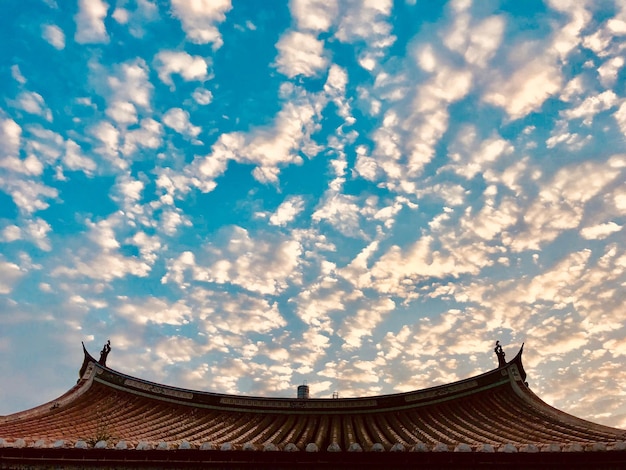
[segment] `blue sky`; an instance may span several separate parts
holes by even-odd
[[[493,345],[499,339],[511,358],[523,341],[531,389],[560,409],[605,424],[626,427],[626,332],[624,306],[626,283],[626,67],[626,5],[616,1],[550,0],[545,2],[344,0],[244,1],[218,0],[3,0],[0,21],[0,307],[0,414],[15,412],[55,398],[74,384],[81,361],[81,340],[95,356],[108,338],[113,345],[108,365],[129,374],[178,386],[231,393],[292,397],[305,379],[315,397],[356,396],[407,391],[460,379],[495,367]]]

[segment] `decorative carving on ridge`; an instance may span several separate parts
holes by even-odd
[[[193,399],[194,396],[193,393],[184,391],[176,390],[147,383],[142,382],[132,379],[124,379],[124,385],[149,392],[173,397],[187,399]]]
[[[375,407],[379,403],[374,399],[366,399],[351,401],[328,400],[328,401],[316,401],[276,400],[252,399],[228,397],[224,397],[220,399],[220,403],[226,405],[231,405],[251,407],[297,408],[330,408],[335,409],[340,408]]]
[[[499,341],[496,341],[496,344],[494,350],[498,360],[498,367],[502,367],[506,366],[505,353],[502,348]]]
[[[103,348],[100,352],[100,358],[98,361],[99,364],[105,367],[106,367],[106,361],[108,356],[111,351],[110,340],[109,340],[104,344]]]
[[[421,400],[430,398],[443,396],[478,387],[478,383],[475,379],[470,381],[466,382],[455,385],[450,386],[439,389],[429,391],[417,392],[406,396],[405,401],[409,402]]]

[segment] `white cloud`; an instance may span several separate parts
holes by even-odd
[[[163,130],[162,125],[157,121],[151,118],[143,118],[140,123],[140,127],[126,133],[122,152],[125,155],[130,155],[135,152],[138,148],[156,149],[161,145]]]
[[[91,159],[87,157],[83,154],[79,145],[69,138],[66,142],[66,149],[63,157],[63,161],[66,167],[71,170],[82,170],[85,174],[90,175],[96,170],[96,163]]]
[[[16,225],[7,225],[1,232],[2,236],[2,240],[9,243],[18,240],[22,239],[22,232],[20,228]]]
[[[617,123],[622,133],[626,133],[626,102],[625,102],[621,104],[621,105],[613,115],[613,116]]]
[[[383,298],[370,302],[367,306],[358,310],[355,315],[346,317],[343,325],[339,331],[344,341],[344,348],[352,350],[361,347],[363,337],[369,336],[373,336],[373,331],[382,321],[385,315],[394,310],[396,306],[392,300],[387,298]]]
[[[9,118],[4,119],[0,116],[0,156],[5,157],[10,156],[14,157],[18,156],[21,142],[22,129],[15,121]]]
[[[276,46],[279,52],[279,56],[276,60],[276,64],[280,72],[292,78],[298,75],[309,76],[314,76],[325,70],[328,66],[328,60],[324,55],[324,43],[312,34],[295,31],[291,31],[286,33],[281,37]]]
[[[348,361],[340,359],[338,360],[333,360],[324,364],[324,368],[319,373],[319,375],[333,379],[339,384],[354,383],[359,384],[355,387],[353,386],[346,390],[342,389],[341,398],[369,396],[380,394],[380,386],[374,386],[371,384],[378,384],[381,380],[381,376],[377,366],[381,365],[375,361],[368,361],[358,360]]]
[[[611,18],[607,21],[607,25],[608,29],[612,31],[616,35],[621,36],[626,35],[626,8],[622,5],[616,17]]]
[[[100,153],[112,157],[117,157],[119,149],[120,131],[107,121],[102,121],[90,129],[90,133],[99,140],[102,145],[95,149]],[[118,162],[119,166],[124,167],[128,164],[124,162]]]
[[[37,157],[31,154],[23,160],[16,157],[6,157],[0,161],[0,167],[8,169],[16,173],[21,173],[27,175],[39,176],[43,171],[43,165]]]
[[[88,238],[102,248],[107,250],[119,248],[120,245],[116,238],[114,229],[117,224],[116,220],[104,220],[94,223],[87,221],[87,226],[89,227]]]
[[[259,334],[267,333],[286,326],[286,322],[280,312],[276,303],[244,293],[234,296],[228,293],[203,289],[197,289],[192,292],[192,297],[197,303],[197,314],[202,321],[207,331],[219,330],[234,335],[243,335],[252,332]]]
[[[139,201],[142,197],[142,193],[145,187],[145,183],[128,175],[123,175],[117,178],[116,184],[116,188],[126,201],[126,205]]]
[[[95,43],[106,43],[109,39],[104,22],[109,6],[108,4],[101,0],[79,0],[79,10],[74,18],[76,22],[76,32],[74,37],[76,42],[80,44]]]
[[[328,31],[338,17],[338,6],[336,0],[291,0],[289,5],[292,16],[294,18],[299,29],[319,32],[324,31]]]
[[[44,220],[40,218],[35,218],[32,220],[28,221],[22,231],[24,238],[25,239],[31,242],[40,249],[44,251],[49,251],[52,249],[50,241],[48,238],[48,234],[53,228]]]
[[[174,282],[184,288],[188,287],[186,277],[190,275],[193,276],[193,271],[196,266],[196,262],[195,255],[190,251],[184,251],[175,259],[169,259],[167,265],[167,273],[162,277],[161,282],[162,283]]]
[[[612,55],[620,55],[623,47],[621,36],[625,35],[626,27],[626,11],[622,5],[616,4],[616,10],[614,15],[608,17],[604,23],[600,24],[595,24],[594,27],[589,29],[589,34],[585,36],[582,41],[583,46],[593,51],[598,57],[603,58]]]
[[[192,95],[193,99],[200,105],[207,105],[211,103],[213,99],[213,95],[211,91],[203,88],[196,88]]]
[[[584,118],[582,123],[588,126],[591,124],[595,115],[601,112],[609,109],[621,102],[614,92],[609,90],[597,95],[588,97],[575,108],[563,110],[560,114],[567,119],[575,119]]]
[[[478,248],[476,244],[457,248],[451,252],[444,249],[436,250],[434,236],[424,236],[404,250],[395,245],[388,249],[370,268],[371,286],[380,292],[407,295],[404,291],[404,285],[411,291],[413,285],[423,279],[429,279],[444,278],[449,276],[456,277],[462,274],[477,274],[484,267],[492,263],[486,251]]]
[[[131,10],[118,6],[114,11],[111,16],[119,23],[127,26],[131,35],[138,38],[142,38],[145,33],[145,25],[158,19],[158,6],[150,0],[136,0],[136,6],[135,10]]]
[[[18,265],[0,259],[0,294],[9,294],[13,291],[13,287],[24,274],[20,269]]]
[[[63,153],[64,147],[64,140],[61,135],[48,129],[43,128],[37,125],[28,126],[28,130],[31,135],[25,145],[27,154],[34,154],[41,160],[50,165],[56,163]]]
[[[188,112],[180,108],[171,108],[163,115],[162,122],[167,126],[173,129],[178,133],[192,137],[197,137],[201,130],[200,126],[195,126],[189,121],[190,117]]]
[[[581,75],[573,78],[562,88],[560,96],[560,99],[565,102],[573,102],[582,96],[586,91],[586,86]]]
[[[359,175],[366,180],[371,181],[376,181],[383,175],[381,174],[382,170],[375,159],[368,155],[368,149],[364,146],[359,146],[356,150],[357,157],[354,170]]]
[[[126,125],[135,124],[138,120],[137,115],[137,111],[133,103],[126,101],[114,101],[106,110],[106,115],[115,121],[119,124]]]
[[[554,9],[568,16],[570,21],[559,29],[556,29],[553,35],[551,46],[561,60],[566,59],[567,55],[578,45],[581,43],[581,34],[585,29],[592,17],[587,8],[586,2],[565,2],[557,0],[550,0],[549,3]]]
[[[200,0],[161,2],[153,0],[105,0],[112,5],[91,18],[97,26],[92,40],[110,40],[111,47],[88,47],[89,82],[67,87],[84,90],[54,112],[56,133],[26,121],[43,122],[52,103],[47,88],[35,87],[36,73],[16,56],[30,84],[11,62],[13,92],[0,115],[0,188],[17,203],[18,215],[0,220],[0,238],[14,258],[0,258],[0,291],[7,305],[19,299],[7,295],[35,291],[51,306],[42,317],[26,303],[6,311],[66,328],[76,340],[87,329],[102,333],[102,317],[121,332],[114,336],[113,364],[129,364],[168,383],[195,384],[221,391],[293,394],[292,384],[318,376],[311,389],[326,395],[338,389],[342,396],[409,390],[473,375],[490,367],[495,338],[509,344],[527,342],[525,360],[532,388],[569,410],[626,425],[624,407],[617,395],[601,396],[602,390],[618,390],[626,382],[623,301],[626,258],[623,243],[626,210],[625,157],[605,157],[621,151],[626,131],[626,106],[619,78],[624,74],[624,19],[619,4],[606,14],[588,1],[552,1],[536,16],[477,16],[498,9],[472,0],[452,0],[441,20],[409,23],[397,15],[414,7],[389,0],[290,0],[291,19],[274,35],[275,57],[265,72],[280,88],[255,98],[275,98],[273,115],[256,111],[232,116],[222,100],[238,93],[212,77],[211,45],[221,46],[221,27],[236,31],[223,40],[265,41],[268,18],[225,18],[231,2]],[[107,50],[159,32],[158,14],[180,19],[179,41],[146,51],[150,56],[109,66]],[[225,194],[234,195],[230,220],[257,214],[239,227],[219,230],[220,215],[192,211]],[[64,46],[67,41],[50,19],[34,24],[35,40],[55,58]],[[101,193],[87,196],[107,203],[92,210],[71,188],[82,182]],[[161,277],[168,298],[140,294]],[[60,232],[53,216],[66,208],[77,213]],[[43,185],[64,175],[68,180],[56,189]],[[349,54],[359,70],[338,67]],[[153,94],[175,85],[180,93]],[[85,17],[92,6],[86,1],[79,5]],[[80,228],[86,210],[93,221]],[[300,177],[312,180],[298,187]]]
[[[160,202],[166,205],[172,205],[176,196],[180,197],[190,191],[192,187],[191,181],[195,178],[194,177],[176,172],[169,168],[158,169],[156,173],[158,175],[155,182],[158,192],[161,192]],[[197,166],[193,169],[197,170]]]
[[[51,45],[58,50],[61,50],[65,48],[65,36],[62,30],[58,26],[54,25],[44,25],[42,28],[42,35],[45,40]]]
[[[178,230],[179,226],[192,226],[191,222],[187,216],[178,208],[173,209],[167,209],[163,211],[159,220],[159,226],[161,231],[167,235],[174,236]]]
[[[291,345],[290,351],[293,364],[301,364],[304,371],[310,373],[317,362],[327,354],[331,344],[329,336],[325,335],[317,328],[313,327],[304,332],[300,341]]]
[[[547,148],[552,148],[558,145],[564,145],[570,150],[579,150],[582,148],[592,140],[592,136],[588,134],[585,138],[581,134],[574,132],[570,132],[568,121],[563,120],[558,122],[550,133],[550,137],[546,141]],[[589,125],[591,122],[592,116],[589,119]]]
[[[301,290],[297,297],[291,299],[297,309],[297,313],[300,319],[316,331],[332,335],[334,331],[333,322],[333,315],[341,312],[339,317],[357,308],[357,303],[363,299],[363,293],[344,283],[336,278],[336,265],[323,257],[310,264],[306,274],[310,276],[315,273],[316,277],[315,283],[310,283]]]
[[[185,52],[173,51],[160,51],[155,57],[155,63],[158,73],[159,78],[167,85],[173,86],[172,75],[177,74],[181,76],[185,81],[204,81],[209,78],[208,69],[211,61],[200,56],[193,56]]]
[[[114,74],[108,76],[106,82],[112,94],[111,100],[113,103],[118,102],[127,102],[132,103],[143,108],[149,109],[150,105],[150,97],[153,86],[150,82],[149,77],[149,68],[143,59],[137,59],[114,66]]]
[[[626,356],[626,339],[611,339],[603,344],[603,347],[607,350],[611,351],[612,355],[617,357],[622,356]]]
[[[172,280],[180,284],[184,283],[184,272],[192,274],[193,280],[237,285],[249,291],[264,294],[279,294],[290,284],[299,282],[300,273],[296,270],[299,264],[302,251],[300,243],[294,240],[278,238],[274,239],[252,238],[246,229],[238,227],[232,227],[222,233],[228,238],[224,245],[210,244],[207,248],[206,261],[202,262],[196,261],[192,253],[188,253],[185,257],[171,263],[163,282]]]
[[[606,87],[610,87],[614,85],[617,79],[619,72],[624,65],[624,57],[615,57],[608,60],[598,68],[598,72],[600,79],[601,83]]]
[[[295,196],[287,198],[276,210],[275,213],[271,215],[269,221],[271,225],[284,226],[293,221],[304,208],[304,199],[300,196]]]
[[[23,213],[28,215],[39,210],[43,210],[49,207],[49,203],[44,200],[58,197],[58,190],[54,188],[45,185],[35,180],[27,180],[17,179],[13,177],[4,177],[0,174],[0,187],[4,187],[3,191],[10,195],[14,202]]]
[[[465,212],[464,216],[459,222],[460,226],[465,230],[468,235],[470,233],[484,240],[492,240],[497,237],[517,223],[522,210],[519,206],[519,203],[514,198],[504,197],[497,204],[494,197],[488,197],[483,207],[476,213],[468,208]]]
[[[586,203],[599,193],[620,175],[619,166],[624,157],[617,156],[604,163],[588,162],[563,168],[558,171],[551,180],[544,183],[535,199],[524,215],[526,229],[510,235],[508,242],[513,250],[518,252],[529,249],[539,249],[542,245],[555,239],[564,231],[578,227],[582,220]]]
[[[555,94],[560,90],[562,83],[562,76],[561,71],[553,61],[551,57],[539,57],[523,62],[518,68],[508,75],[504,76],[494,74],[488,90],[484,97],[485,101],[505,109],[511,119],[518,119],[537,109],[551,96]]]
[[[15,64],[11,66],[11,75],[17,82],[21,84],[25,84],[27,81],[25,77],[23,76],[19,67],[17,64]]]
[[[169,303],[164,300],[154,297],[150,297],[143,299],[134,299],[138,302],[134,302],[130,299],[122,299],[123,301],[116,309],[117,313],[126,318],[131,322],[144,325],[149,323],[156,324],[180,325],[188,323],[192,315],[191,309],[184,301],[180,301]]]
[[[444,43],[448,49],[460,53],[464,58],[468,64],[484,68],[495,54],[501,44],[505,27],[505,21],[503,17],[497,16],[491,16],[473,25],[471,15],[464,9],[459,9],[448,31],[442,33]]]
[[[43,98],[39,93],[24,91],[17,96],[16,100],[11,102],[15,107],[31,114],[42,116],[48,121],[52,121],[52,114],[49,108],[47,107]]]
[[[379,248],[379,241],[374,241],[364,248],[352,259],[348,265],[338,271],[339,275],[350,282],[351,284],[360,289],[370,287],[371,283],[371,277],[368,264]]]
[[[125,24],[128,22],[129,18],[130,15],[128,10],[124,8],[117,7],[112,14],[112,18],[116,20],[117,22],[121,24]]]
[[[58,266],[52,272],[52,276],[61,276],[73,279],[81,279],[86,278],[110,282],[118,278],[123,278],[129,275],[140,277],[146,277],[150,272],[151,266],[147,263],[134,257],[126,257],[108,247],[102,250],[97,251],[82,247],[74,249],[72,253],[67,255],[67,259],[69,266]]]
[[[150,264],[153,264],[157,260],[159,251],[162,247],[162,244],[158,236],[159,235],[149,236],[145,232],[139,231],[133,235],[132,239],[126,241],[138,247],[141,255],[144,260]]]
[[[426,81],[417,86],[408,86],[410,79],[404,71],[392,76],[384,71],[379,73],[376,79],[375,90],[390,106],[385,112],[379,127],[373,132],[372,140],[376,143],[370,157],[361,153],[357,161],[357,169],[391,190],[407,194],[413,194],[418,190],[415,181],[435,155],[435,147],[448,128],[449,115],[448,106],[468,95],[473,85],[474,76],[471,70],[453,68],[432,51],[432,73],[428,73]],[[423,48],[417,47],[414,55],[419,59]]]
[[[231,159],[244,163],[249,163],[257,165],[252,174],[260,182],[277,182],[280,168],[289,164],[301,163],[300,151],[312,157],[321,149],[311,138],[311,134],[317,129],[317,119],[321,110],[320,103],[307,97],[286,102],[274,120],[273,126],[256,128],[247,134],[237,132],[221,135],[212,147],[212,153],[204,158],[197,157],[189,168],[189,175],[194,179],[193,183],[204,191],[212,191],[215,186],[214,179],[224,171],[227,161]]]
[[[358,59],[359,65],[365,69],[371,72],[374,70],[377,64],[376,58],[374,54],[367,53],[363,53]]]
[[[181,20],[182,26],[191,42],[202,44],[212,43],[214,49],[218,49],[223,43],[221,36],[216,25],[224,21],[226,13],[232,9],[231,0],[172,0],[173,14]]]
[[[613,203],[619,214],[624,215],[626,214],[626,188],[622,188],[615,191],[611,198]]]
[[[451,168],[455,173],[470,180],[478,174],[484,174],[486,170],[494,166],[500,158],[510,154],[514,151],[514,147],[506,140],[495,134],[484,140],[479,139],[476,128],[472,125],[468,125],[461,128],[457,135],[457,139],[450,147],[449,158],[453,163],[443,168]]]
[[[348,43],[353,43],[359,41],[365,41],[373,50],[380,50],[391,46],[395,41],[396,37],[391,33],[392,29],[391,25],[388,21],[391,14],[393,4],[391,0],[382,0],[374,2],[367,0],[350,0],[341,4],[341,10],[338,16],[340,18],[335,35],[341,42]]]
[[[190,183],[197,187],[204,192],[211,192],[216,186],[215,179],[226,171],[228,160],[236,158],[236,154],[243,145],[243,136],[239,134],[222,134],[216,143],[211,147],[211,154],[202,157],[196,156],[193,162],[185,171],[187,178],[184,182],[180,178],[172,179],[163,175],[159,179],[158,184],[168,188],[171,195],[171,189],[179,190],[183,193],[189,191],[187,187]]]
[[[510,119],[515,120],[539,109],[548,98],[558,93],[563,85],[563,74],[560,66],[566,59],[568,55],[581,41],[581,32],[590,20],[590,16],[583,1],[567,5],[557,2],[551,2],[551,6],[565,15],[570,21],[565,24],[553,23],[554,33],[545,41],[530,41],[513,44],[509,52],[509,60],[510,70],[490,71],[489,85],[483,99],[487,102],[503,108],[508,114]]]
[[[586,239],[602,239],[606,238],[612,234],[620,231],[623,227],[613,222],[607,222],[609,223],[600,224],[593,226],[588,227],[584,227],[580,232],[582,237]]]
[[[170,336],[157,342],[154,347],[154,352],[157,357],[166,364],[178,364],[188,362],[209,349],[206,345],[202,345],[190,338],[179,336]]]
[[[361,208],[357,203],[357,198],[353,196],[338,193],[334,193],[328,195],[319,207],[315,211],[312,216],[313,221],[325,221],[329,223],[344,235],[350,237],[360,237],[360,218]]]

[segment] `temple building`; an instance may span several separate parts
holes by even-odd
[[[308,388],[301,386],[295,398],[270,398],[203,392],[154,383],[107,368],[106,359],[111,349],[107,342],[98,361],[83,347],[84,359],[77,384],[57,399],[32,409],[0,417],[0,468],[99,468],[292,468],[296,466],[336,468],[415,468],[481,468],[485,466],[506,465],[512,468],[626,468],[626,431],[590,422],[562,412],[545,403],[529,389],[522,361],[523,346],[512,360],[506,361],[501,346],[497,342],[498,367],[486,373],[445,385],[404,393],[356,398],[309,398]]]

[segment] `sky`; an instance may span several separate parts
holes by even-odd
[[[95,358],[108,339],[112,348],[107,365],[129,375],[195,390],[295,398],[297,386],[307,381],[313,398],[348,397],[404,392],[463,379],[497,367],[493,347],[499,339],[509,359],[523,346],[529,387],[550,405],[585,419],[626,429],[626,92],[626,2],[615,0],[477,1],[375,0],[2,0],[0,20],[0,377],[0,414],[10,414],[54,399],[75,385],[82,360],[81,340]]]

